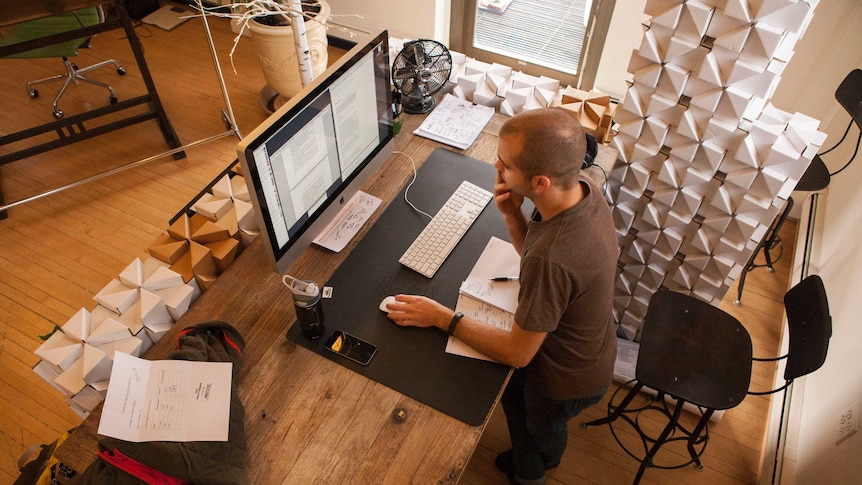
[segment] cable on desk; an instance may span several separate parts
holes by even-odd
[[[405,190],[404,197],[405,202],[412,208],[417,212],[424,215],[430,219],[433,219],[433,216],[417,208],[408,198],[408,194],[409,190],[415,182],[417,178],[417,171],[415,162],[413,158],[409,155],[403,152],[397,150],[392,153],[402,155],[408,158],[411,162],[413,170],[413,177]]]

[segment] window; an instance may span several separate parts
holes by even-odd
[[[588,90],[592,87],[615,0],[452,0],[450,46],[456,51],[486,62],[497,62],[532,75],[543,75],[559,80],[564,84]]]

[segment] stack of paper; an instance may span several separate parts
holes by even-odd
[[[506,331],[511,331],[518,299],[519,285],[517,279],[510,281],[493,281],[494,278],[507,277],[515,277],[519,274],[520,256],[511,244],[492,236],[466,280],[462,283],[456,309],[466,317]],[[454,337],[450,336],[446,349],[448,353],[486,360],[492,360]]]
[[[494,108],[475,104],[452,95],[446,94],[439,104],[426,118],[414,134],[421,136],[462,149],[466,149],[473,143],[494,113]]]

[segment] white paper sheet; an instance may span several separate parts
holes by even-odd
[[[349,242],[380,205],[382,200],[359,190],[339,213],[335,220],[330,223],[313,242],[332,251],[337,252],[341,251]]]
[[[151,361],[116,352],[107,394],[98,430],[99,434],[133,442],[162,441],[228,441],[232,363],[228,362],[202,362],[178,360]]]
[[[496,328],[511,331],[514,320],[514,313],[517,307],[517,299],[519,288],[519,281],[493,282],[490,278],[518,276],[519,272],[520,258],[512,244],[492,236],[461,288],[456,309],[466,317]],[[446,352],[451,354],[492,361],[493,360],[451,335],[447,341]]]
[[[468,277],[461,285],[460,293],[465,294],[494,306],[510,313],[514,313],[517,307],[517,299],[520,286],[518,281],[495,282],[490,279],[497,277],[518,277],[520,269],[520,257],[512,244],[492,236]]]
[[[476,139],[495,112],[493,108],[472,103],[447,93],[436,107],[426,118],[414,134],[462,149],[468,148]]]

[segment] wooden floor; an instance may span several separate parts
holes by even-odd
[[[53,441],[61,432],[77,425],[80,419],[68,409],[60,393],[46,384],[30,369],[38,362],[33,352],[40,344],[39,336],[66,322],[80,307],[94,308],[93,295],[137,257],[146,257],[145,247],[166,228],[168,220],[235,158],[236,139],[231,136],[188,150],[185,160],[161,159],[9,210],[9,218],[0,222],[0,484],[11,483],[17,475],[16,460],[29,445]],[[226,130],[219,117],[222,101],[199,21],[194,19],[169,32],[143,27],[138,29],[158,89],[169,116],[183,143],[198,140]],[[8,203],[159,152],[166,148],[154,121],[0,167],[0,182]],[[704,459],[706,471],[697,473],[691,466],[678,470],[648,469],[643,483],[756,483],[769,400],[751,396],[710,429],[711,437]],[[569,448],[560,467],[548,473],[552,484],[595,483],[630,483],[638,464],[621,451],[607,427],[579,430],[579,422],[604,415],[604,402],[571,422]],[[55,74],[60,66],[57,59],[36,60],[0,60],[0,132],[7,133],[52,120],[50,102],[54,89],[44,85],[40,99],[29,100],[22,85],[25,81]],[[783,258],[775,274],[759,268],[749,276],[742,308],[725,303],[722,307],[739,317],[751,332],[757,354],[774,356],[781,322],[781,298],[788,280],[789,257]],[[232,74],[227,56],[233,37],[225,21],[215,21],[213,28],[240,129],[245,134],[266,117],[257,95],[264,82],[248,53],[250,42],[242,42],[236,56],[238,74]],[[74,59],[82,67],[110,57],[125,64],[130,74],[120,79],[110,68],[93,76],[110,80],[120,99],[142,94],[143,86],[129,49],[119,32],[107,32],[94,39],[93,48]],[[469,484],[505,483],[505,478],[494,469],[493,456],[509,447],[502,414],[497,409],[461,482]],[[67,115],[106,102],[106,95],[87,85],[73,86],[60,104]],[[772,368],[755,368],[754,384],[766,387],[772,378]],[[796,224],[785,227],[784,241],[792,242]],[[623,441],[630,442],[631,434],[623,431]]]

